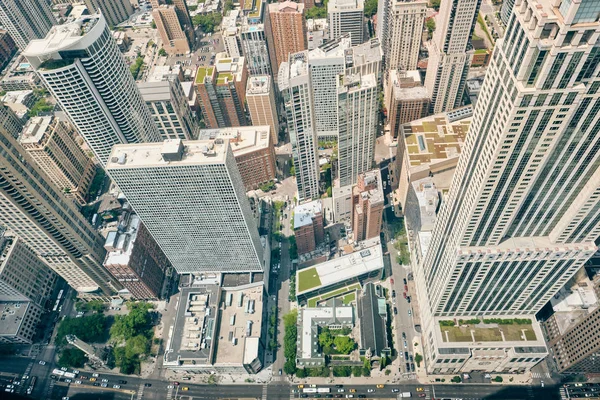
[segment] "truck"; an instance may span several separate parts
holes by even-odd
[[[330,393],[330,388],[318,388],[317,391],[317,393]]]
[[[317,388],[304,388],[303,391],[303,393],[317,393]]]
[[[65,375],[65,372],[59,369],[54,369],[52,372],[54,375],[61,376]]]
[[[411,392],[402,392],[401,394],[401,398],[410,398],[411,396]]]
[[[76,377],[76,374],[71,372],[65,372],[64,374],[65,378],[70,378],[72,379]]]

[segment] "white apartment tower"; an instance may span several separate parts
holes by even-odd
[[[7,30],[19,49],[24,50],[31,40],[44,38],[56,21],[52,13],[49,3],[43,0],[2,0],[0,3],[0,24]]]
[[[423,264],[417,270],[417,281],[423,301],[429,301],[427,311],[437,317],[444,317],[534,314],[576,273],[597,249],[594,243],[600,235],[600,44],[599,2],[592,0],[573,1],[567,0],[516,0],[504,38],[497,42],[449,192],[443,202]]]
[[[67,115],[102,164],[106,163],[113,145],[122,143],[155,142],[162,139],[146,105],[102,15],[96,14],[78,19],[52,28],[45,39],[33,40],[25,50],[24,54]]]
[[[378,102],[378,86],[375,74],[362,75],[356,74],[342,76],[338,81],[337,91],[339,112],[338,161],[338,174],[341,187],[356,184],[358,175],[372,169],[375,142],[377,130],[378,114],[379,107]]]
[[[287,118],[288,129],[292,146],[293,165],[294,165],[299,202],[319,198],[319,171],[317,149],[318,142],[314,114],[314,107],[312,99],[313,91],[308,69],[308,51],[289,54],[289,62],[281,63],[278,74],[278,85],[284,101]]]
[[[275,96],[272,78],[268,75],[260,75],[258,76],[252,76],[248,78],[246,89],[246,100],[249,112],[251,117],[252,125],[256,126],[269,125],[271,129],[271,138],[273,145],[278,144],[279,123],[275,100]]]
[[[380,33],[384,54],[385,69],[395,70],[399,69],[404,71],[416,69],[418,61],[425,17],[426,17],[427,1],[382,0],[382,8],[387,6],[387,10],[382,10],[383,14],[383,19]]]
[[[222,272],[263,272],[263,252],[257,228],[236,162],[228,140],[218,139],[212,140],[184,141],[173,139],[159,143],[116,145],[107,164],[107,171],[122,191],[148,230],[179,273]]]
[[[439,14],[436,17],[436,30],[433,36],[433,40],[428,44],[429,58],[425,82],[425,86],[432,97],[431,106],[431,113],[437,113],[449,111],[461,105],[463,95],[472,55],[469,45],[479,11],[481,0],[449,0],[442,2]]]
[[[330,39],[337,39],[348,33],[351,33],[352,45],[356,46],[364,42],[364,28],[365,24],[364,19],[364,0],[330,0],[327,5],[327,9],[330,33]]]
[[[60,190],[8,132],[0,126],[0,205],[0,225],[6,228],[8,232],[19,237],[45,264],[62,277],[83,297],[95,297],[108,298],[121,287],[102,265],[105,255],[102,238],[85,219],[74,204],[64,196]]]

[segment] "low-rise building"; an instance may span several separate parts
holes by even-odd
[[[42,309],[33,303],[28,301],[0,301],[0,319],[3,323],[0,323],[0,343],[5,344],[31,344],[34,335],[41,316]]]
[[[361,296],[358,297],[358,318],[361,322],[359,351],[361,355],[367,357],[372,363],[377,362],[383,357],[391,357],[392,353],[392,348],[388,342],[387,329],[387,322],[388,318],[386,298],[382,287],[371,282],[365,284]]]
[[[0,81],[0,90],[7,92],[14,91],[38,89],[42,87],[38,76],[25,57],[20,55],[12,59],[12,63]]]
[[[247,191],[257,189],[264,183],[275,180],[276,166],[276,159],[269,126],[251,126],[247,127],[240,127],[200,130],[199,140],[228,139],[245,187]]]
[[[103,264],[107,269],[123,286],[127,290],[120,295],[129,295],[135,300],[160,298],[166,273],[170,273],[171,267],[170,263],[156,242],[141,222],[138,216],[134,214],[126,214],[122,229],[109,232],[104,246],[107,251],[107,256]]]
[[[322,205],[320,199],[299,205],[294,208],[294,234],[296,239],[297,249],[299,255],[312,252],[316,249],[318,245],[322,243],[324,238],[324,223]]]
[[[19,90],[17,91],[11,91],[6,93],[0,100],[2,102],[14,112],[16,116],[24,122],[28,119],[30,110],[36,102],[37,97],[32,90]]]
[[[352,200],[352,218],[353,240],[359,242],[369,239],[379,237],[382,222],[384,202],[384,195],[380,170],[378,169],[363,173],[358,176],[357,184],[353,187]]]
[[[299,304],[308,304],[310,299],[315,299],[309,303],[314,304],[332,297],[355,290],[365,283],[380,278],[384,267],[382,248],[378,237],[360,243],[355,246],[352,253],[300,270],[296,272],[296,293]]]
[[[172,331],[166,344],[165,359],[163,364],[166,368],[187,373],[212,374],[218,373],[239,374],[254,374],[260,371],[263,365],[266,331],[262,326],[264,309],[263,310],[264,290],[262,282],[235,287],[221,286],[221,276],[213,276],[202,279],[193,279],[188,288],[183,288]]]
[[[235,9],[229,11],[222,21],[221,28],[221,36],[225,50],[225,51],[229,57],[241,57],[243,54],[239,35],[240,31],[240,10]]]
[[[334,186],[332,189],[333,207],[334,215],[334,222],[337,223],[347,222],[350,223],[352,219],[352,187],[354,186],[350,185],[339,187],[334,184]]]

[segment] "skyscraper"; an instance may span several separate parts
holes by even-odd
[[[246,16],[243,20],[240,30],[240,40],[243,53],[246,59],[248,71],[251,75],[272,75],[271,62],[268,49],[264,23],[262,21],[262,16],[253,18],[255,17]],[[261,3],[258,13],[262,15],[264,3]]]
[[[10,134],[0,126],[0,204],[0,225],[6,227],[10,233],[16,235],[47,265],[66,280],[68,284],[84,296],[91,297],[100,296],[106,298],[121,287],[101,265],[105,255],[102,238],[85,219],[73,203],[64,197],[58,187],[51,183],[51,179],[39,168]]]
[[[174,139],[159,143],[121,145],[115,146],[107,166],[108,172],[122,191],[178,273],[218,272],[263,272],[263,252],[255,220],[252,215],[242,180],[228,140],[200,141],[184,141]]]
[[[364,0],[330,0],[327,4],[327,11],[329,23],[330,35],[330,39],[337,39],[348,33],[351,34],[352,45],[356,46],[363,43],[365,38],[364,27],[365,27],[364,14]]]
[[[101,163],[105,165],[113,145],[123,143],[150,142],[161,140],[159,132],[127,66],[102,15],[87,16],[60,26],[53,27],[44,39],[32,41],[23,53],[34,68]]]
[[[248,79],[246,90],[246,100],[253,126],[269,125],[271,129],[271,141],[273,145],[278,144],[279,122],[275,101],[275,96],[274,89],[271,77],[266,74],[261,76],[253,76]]]
[[[281,91],[285,106],[287,117],[288,130],[292,147],[292,154],[298,192],[298,200],[301,201],[319,198],[319,171],[317,149],[318,144],[316,131],[312,96],[313,90],[309,76],[308,65],[308,50],[289,55],[289,61],[280,65],[278,86]]]
[[[377,24],[386,25],[379,28],[384,55],[384,63],[386,69],[416,70],[422,38],[423,27],[426,14],[427,5],[427,1],[382,0],[383,7],[386,7],[382,21]]]
[[[369,170],[373,167],[373,161],[379,109],[378,96],[379,91],[375,74],[362,75],[357,74],[343,76],[339,79],[337,89],[339,110],[338,115],[339,120],[338,151],[338,174],[341,186],[356,184],[358,175]]]
[[[515,0],[504,0],[501,7],[500,16],[502,22],[505,26],[507,25],[515,3]]]
[[[47,2],[43,0],[3,0],[0,4],[0,24],[8,31],[20,50],[24,50],[28,45],[31,40],[44,38],[56,21]]]
[[[152,9],[156,9],[164,5],[174,6],[176,12],[180,27],[183,31],[187,37],[189,43],[194,43],[195,39],[195,33],[194,26],[191,19],[185,0],[151,0]]]
[[[425,85],[432,97],[431,108],[431,113],[438,113],[451,110],[461,105],[463,95],[472,54],[469,50],[471,37],[477,20],[481,0],[450,0],[442,2],[439,14],[435,17],[436,27],[433,38],[428,47],[429,57]]]
[[[595,240],[599,237],[600,127],[598,120],[600,101],[598,70],[600,55],[597,15],[600,5],[593,1],[572,2],[564,0],[557,11],[552,1],[545,0],[534,3],[517,0],[504,38],[498,41],[481,92],[450,190],[441,208],[423,264],[419,271],[423,293],[427,294],[430,312],[435,316],[475,316],[529,314],[537,313],[596,250]]]
[[[265,22],[268,42],[270,47],[271,62],[274,75],[276,75],[280,64],[287,61],[289,54],[299,52],[307,49],[307,45],[306,26],[304,22],[304,5],[302,4],[290,1],[286,1],[279,3],[275,3],[269,4]]]
[[[134,12],[134,10],[129,0],[83,0],[90,13],[102,13],[106,20],[108,25],[114,27],[128,19]]]
[[[75,141],[75,132],[69,123],[55,116],[44,116],[42,117],[34,117],[29,120],[19,140],[21,145],[37,164],[50,178],[53,184],[57,186],[67,197],[72,198],[81,206],[85,205],[89,187],[95,174],[96,168],[93,161]]]

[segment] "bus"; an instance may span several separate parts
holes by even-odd
[[[319,393],[330,393],[330,388],[318,388],[317,391]]]
[[[59,302],[60,300],[61,299],[63,294],[63,290],[61,289],[58,294],[57,299]]]
[[[317,393],[317,388],[304,388],[303,391],[303,393]]]
[[[65,372],[59,369],[55,369],[51,372],[55,375],[59,376],[63,376],[65,373]]]
[[[37,378],[35,377],[36,376],[32,377],[30,384],[27,390],[27,394],[30,395],[33,391]]]

